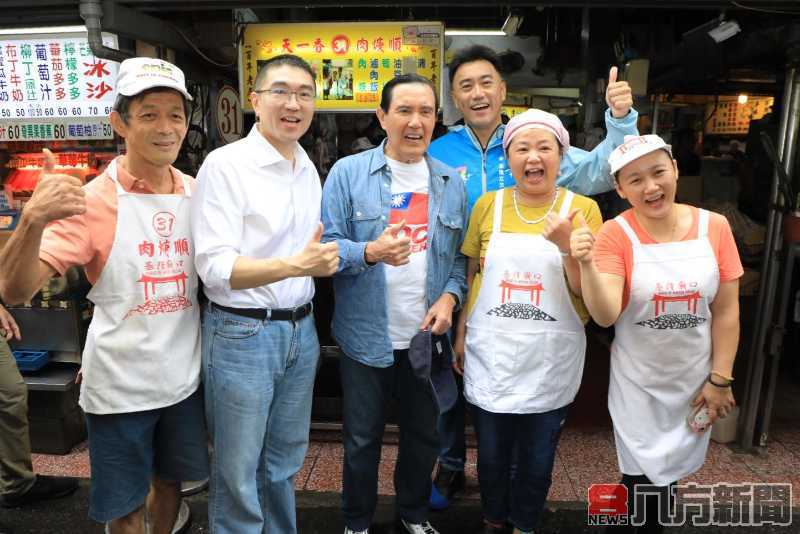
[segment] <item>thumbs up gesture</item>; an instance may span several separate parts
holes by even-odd
[[[409,263],[409,257],[411,253],[411,238],[402,231],[405,225],[405,219],[397,223],[389,225],[377,239],[368,243],[365,249],[365,258],[368,263],[384,262],[389,265],[398,266]]]
[[[588,263],[592,261],[595,238],[591,230],[588,226],[582,214],[577,214],[578,227],[572,230],[570,237],[570,249],[572,257],[581,263]]]
[[[632,90],[626,81],[617,81],[618,69],[615,65],[609,72],[608,85],[606,91],[606,101],[613,117],[618,118],[622,118],[628,114],[633,104]]]
[[[301,270],[303,275],[318,277],[330,276],[337,271],[339,263],[339,254],[338,245],[335,241],[326,243],[321,243],[321,239],[323,234],[323,224],[319,223],[316,230],[304,249],[297,257],[297,263]]]
[[[43,149],[44,160],[43,169],[31,198],[25,205],[25,213],[36,223],[44,225],[52,221],[84,213],[86,209],[86,202],[81,180],[69,175],[55,172],[56,158],[49,149]]]
[[[580,210],[573,209],[566,219],[557,214],[553,213],[548,214],[545,223],[545,227],[542,234],[544,238],[555,244],[563,254],[568,254],[570,250],[570,237],[573,227],[573,220]]]

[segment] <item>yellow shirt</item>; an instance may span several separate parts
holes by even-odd
[[[484,258],[493,229],[493,217],[496,192],[488,192],[478,199],[471,213],[469,224],[461,250],[468,258]],[[519,219],[513,204],[512,188],[507,188],[503,196],[501,232],[541,234],[545,227],[545,221],[535,224],[528,224]],[[590,229],[596,234],[602,224],[602,217],[597,203],[590,198],[575,194],[573,198],[570,210],[579,209]],[[519,210],[524,219],[537,220],[548,212],[549,206],[529,207],[518,203]],[[467,312],[469,313],[476,302],[482,277],[479,271],[474,277],[467,301]],[[584,324],[588,321],[589,315],[580,297],[569,292],[576,310]],[[557,214],[561,208],[566,190],[559,187],[559,195],[552,212]],[[579,225],[577,217],[573,221],[574,228]]]

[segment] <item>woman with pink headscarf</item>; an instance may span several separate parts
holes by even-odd
[[[470,288],[466,311],[457,327],[455,353],[465,355],[453,365],[464,375],[465,397],[470,404],[478,441],[478,469],[485,533],[504,533],[510,523],[516,534],[532,532],[538,522],[550,485],[556,447],[568,408],[577,393],[582,375],[586,343],[584,329],[588,315],[582,303],[579,264],[569,256],[571,230],[582,225],[598,229],[603,222],[596,202],[556,186],[561,157],[569,147],[569,135],[556,116],[534,108],[512,118],[505,130],[503,145],[516,185],[483,195],[473,209],[462,251],[469,259],[467,279]],[[512,460],[516,463],[513,481],[510,473]]]

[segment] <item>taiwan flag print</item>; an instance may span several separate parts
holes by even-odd
[[[402,232],[411,238],[411,254],[427,251],[428,221],[428,194],[406,192],[404,193],[393,193],[392,197],[390,215],[390,224],[395,224],[405,220],[405,225]]]

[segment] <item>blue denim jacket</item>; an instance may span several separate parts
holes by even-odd
[[[323,241],[338,241],[340,260],[339,271],[334,275],[335,305],[332,324],[332,334],[346,355],[364,364],[375,367],[388,367],[394,363],[393,351],[388,332],[386,282],[383,263],[366,264],[364,253],[367,242],[377,239],[387,226],[390,214],[392,176],[385,157],[383,142],[379,147],[341,159],[333,166],[323,187],[322,200]],[[465,268],[466,261],[460,250],[467,226],[466,195],[463,182],[454,170],[425,155],[430,172],[428,214],[428,235],[426,295],[428,308],[445,292],[453,293],[460,306],[466,292]]]

